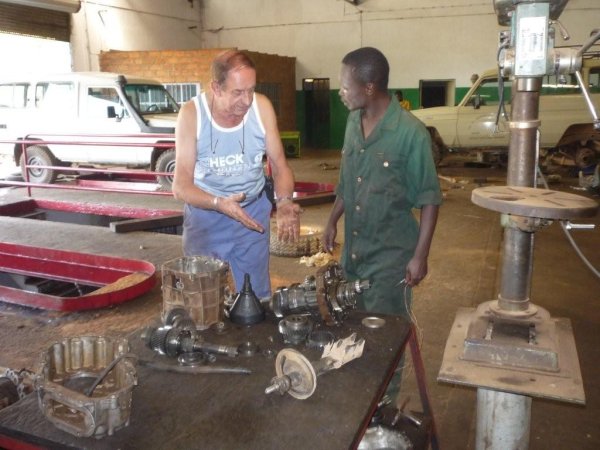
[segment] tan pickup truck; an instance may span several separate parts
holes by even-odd
[[[468,149],[508,149],[509,131],[507,120],[501,115],[496,126],[499,104],[498,71],[495,69],[484,72],[456,107],[437,107],[412,111],[416,116],[425,123],[432,136],[434,157],[438,163],[446,151]],[[544,76],[540,98],[539,117],[541,121],[540,132],[540,147],[564,163],[584,167],[595,164],[600,158],[600,131],[593,128],[593,120],[574,75],[561,79],[556,76]],[[600,52],[585,55],[581,72],[591,94],[592,101],[596,107],[600,109]],[[511,82],[505,78],[503,91],[506,112],[510,118]]]

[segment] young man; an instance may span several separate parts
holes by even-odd
[[[348,279],[369,279],[373,286],[359,296],[359,307],[367,311],[408,316],[412,289],[427,275],[427,260],[441,200],[441,192],[431,152],[430,136],[424,125],[396,101],[392,101],[388,92],[389,65],[384,55],[376,48],[364,47],[348,53],[342,61],[339,96],[350,112],[347,123],[343,150],[339,184],[336,190],[336,198],[322,240],[328,252],[333,250],[339,218],[344,214],[344,241],[341,262]],[[420,223],[412,213],[412,208],[421,208]]]
[[[270,162],[277,200],[277,233],[281,240],[296,240],[299,233],[299,206],[292,201],[294,177],[285,157],[273,107],[265,96],[255,93],[256,73],[254,64],[245,53],[234,50],[229,50],[217,56],[212,65],[213,79],[208,90],[186,103],[180,111],[176,129],[176,165],[173,186],[174,197],[185,202],[183,241],[184,254],[188,256],[199,255],[213,256],[228,262],[232,270],[237,290],[241,290],[245,273],[249,273],[254,292],[260,298],[271,297],[269,270],[269,228],[272,205],[264,192],[265,180],[262,157],[267,156]]]

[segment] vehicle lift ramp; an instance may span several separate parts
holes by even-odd
[[[0,274],[9,277],[13,275],[39,278],[43,280],[53,280],[71,283],[76,286],[83,285],[89,288],[85,291],[76,289],[72,295],[60,296],[24,290],[16,285],[12,286],[0,285],[0,301],[41,309],[63,311],[79,311],[107,307],[134,299],[152,289],[156,282],[154,265],[146,261],[120,258],[76,252],[43,248],[0,242]]]

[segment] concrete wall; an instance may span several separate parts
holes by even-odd
[[[389,57],[392,68],[390,88],[417,88],[421,79],[454,79],[457,87],[469,86],[470,75],[494,66],[499,27],[492,0],[361,0],[357,7],[344,0],[139,0],[83,1],[81,10],[73,16],[72,48],[74,70],[97,70],[99,53],[109,50],[164,50],[235,47],[263,53],[296,57],[296,89],[300,90],[303,77],[329,77],[333,90],[338,87],[339,61],[350,50],[366,45],[378,47]],[[600,4],[599,0],[570,0],[560,19],[572,35],[570,45],[580,44],[586,40],[591,29],[598,26]],[[566,45],[565,41],[557,36],[557,45]]]
[[[332,91],[331,146],[336,148],[340,146],[346,115],[335,93],[339,86],[338,76],[341,58],[349,51],[362,46],[376,46],[384,52],[391,63],[390,90],[401,88],[414,107],[419,107],[419,80],[447,80],[455,88],[448,102],[458,101],[470,83],[471,75],[495,66],[498,36],[500,30],[491,0],[360,0],[358,7],[344,0],[169,0],[116,0],[90,1],[82,0],[82,10],[73,16],[73,30],[72,41],[74,70],[95,70],[99,68],[98,55],[107,50],[173,50],[227,48],[234,47],[264,54],[275,54],[296,58],[295,81],[299,121],[303,118],[302,78],[329,78]],[[591,30],[599,25],[600,0],[570,0],[560,18],[571,34],[571,39],[566,43],[557,32],[556,45],[578,45],[586,41]],[[297,123],[295,129],[302,129],[304,123]]]
[[[297,57],[296,76],[296,87],[301,90],[302,77],[330,77],[332,89],[338,87],[339,62],[346,52],[362,46],[375,46],[384,52],[391,62],[390,88],[417,88],[421,79],[456,79],[456,86],[469,86],[471,74],[480,72],[495,65],[499,27],[492,0],[362,0],[357,7],[343,0],[204,0],[202,42],[206,48],[235,45],[263,52]],[[599,25],[600,5],[599,0],[570,0],[560,20],[570,31],[572,45],[579,44],[586,40],[590,30]],[[563,40],[557,37],[557,45],[566,45]]]
[[[99,70],[99,56],[102,51],[113,50],[202,49],[200,30],[200,8],[197,0],[191,3],[187,0],[108,0],[92,1],[82,0],[82,6],[79,12],[72,15],[72,34],[71,38],[73,62],[73,70],[78,71]]]

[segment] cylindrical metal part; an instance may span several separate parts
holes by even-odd
[[[507,185],[516,186],[533,187],[535,172],[537,163],[536,158],[537,128],[533,127],[516,127],[511,129],[509,147],[509,156],[507,176]],[[511,122],[515,123],[537,121],[539,113],[539,92],[541,85],[541,78],[516,78],[513,83],[511,107]]]
[[[477,392],[477,417],[476,450],[524,450],[528,448],[530,431],[531,397],[479,388]]]
[[[533,255],[534,233],[524,232],[515,228],[505,228],[504,233],[504,251],[502,261],[501,285],[498,305],[500,309],[511,311],[524,311],[528,309],[529,297],[531,282]]]
[[[533,250],[534,234],[512,228],[506,228],[504,232],[504,248],[501,281],[501,289],[499,297],[499,308],[511,311],[523,311],[528,309],[533,257]],[[509,150],[509,160],[507,176],[507,186],[534,187],[537,162],[537,127],[516,127],[511,128]],[[534,123],[538,120],[539,112],[539,93],[541,86],[541,78],[537,77],[533,78],[516,78],[513,84],[513,92],[511,118],[512,123]]]

